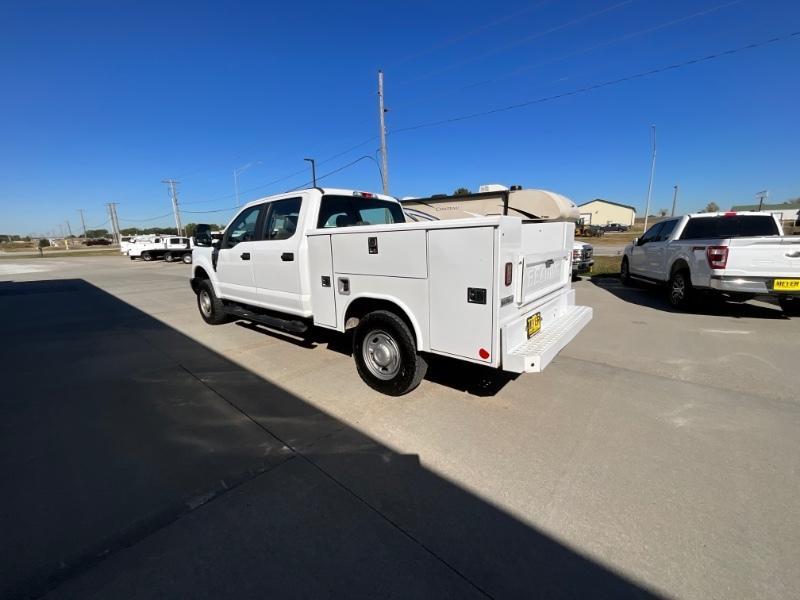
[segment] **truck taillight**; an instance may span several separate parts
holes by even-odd
[[[510,261],[505,264],[505,286],[510,286],[512,282],[513,276],[513,265]]]
[[[706,255],[709,266],[713,269],[724,269],[726,266],[729,250],[727,246],[710,246],[706,248]]]

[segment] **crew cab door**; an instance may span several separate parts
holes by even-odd
[[[252,304],[257,298],[256,288],[254,280],[252,257],[257,247],[264,216],[264,204],[246,208],[238,214],[227,228],[219,248],[216,269],[217,280],[220,293],[224,298]]]
[[[299,196],[269,202],[264,221],[262,239],[252,253],[252,261],[258,304],[274,310],[296,314],[302,313],[301,252],[305,252],[303,230],[301,219],[303,215],[303,198]]]
[[[663,222],[654,225],[647,230],[632,248],[629,267],[632,274],[639,275],[646,277],[652,277],[649,262],[650,258],[648,255],[648,246],[656,240],[663,226]]]
[[[657,232],[656,237],[651,241],[645,245],[645,255],[647,263],[647,276],[658,280],[665,281],[669,278],[666,272],[667,252],[669,244],[669,239],[675,228],[678,222],[678,218],[661,222],[661,227]]]

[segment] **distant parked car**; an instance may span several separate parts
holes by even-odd
[[[86,241],[86,246],[104,246],[111,245],[112,242],[106,239],[100,238],[96,239],[90,239]]]
[[[628,231],[629,227],[618,223],[609,223],[601,228],[606,232],[624,232]]]

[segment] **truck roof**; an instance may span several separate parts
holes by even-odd
[[[338,188],[325,188],[317,187],[315,188],[306,188],[263,197],[257,199],[249,202],[242,206],[242,208],[262,203],[266,201],[271,201],[286,198],[290,198],[295,197],[299,194],[311,191],[317,191],[324,195],[333,195],[356,196],[369,195],[365,197],[400,203],[396,198],[388,195],[362,190]]]
[[[692,218],[720,217],[729,216],[764,216],[773,217],[770,213],[766,212],[746,211],[736,212],[738,211],[719,211],[721,212],[703,213],[691,213],[686,215],[687,217]]]

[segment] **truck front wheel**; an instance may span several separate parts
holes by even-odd
[[[200,313],[205,322],[214,325],[222,324],[229,320],[229,315],[225,312],[223,302],[218,299],[214,291],[213,286],[209,280],[206,279],[199,282],[197,290],[197,302]]]
[[[190,253],[185,253],[182,257],[182,262],[185,264],[191,264],[192,262],[192,254]]]
[[[408,393],[417,387],[427,371],[427,361],[417,353],[414,336],[406,323],[394,313],[384,310],[379,310],[370,313],[361,319],[354,335],[353,354],[359,374],[364,382],[372,388],[387,395],[398,396]]]

